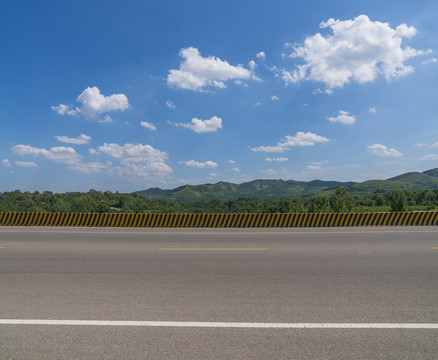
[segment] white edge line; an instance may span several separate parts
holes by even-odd
[[[45,325],[90,326],[117,326],[140,327],[185,327],[208,328],[265,328],[272,329],[438,329],[438,324],[430,323],[260,323],[238,322],[191,322],[169,321],[107,321],[85,320],[43,320],[21,319],[0,319],[0,325]]]

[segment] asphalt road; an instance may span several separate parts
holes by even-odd
[[[438,359],[438,329],[423,328],[409,329],[397,328],[397,324],[438,324],[438,227],[303,229],[142,229],[34,228],[0,227],[0,319],[142,321],[197,322],[202,327],[91,325],[20,325],[0,324],[0,359],[341,359]],[[257,328],[258,324],[291,324],[396,324],[394,329],[304,328]],[[201,325],[212,322],[239,322],[256,324],[249,328],[207,327]]]

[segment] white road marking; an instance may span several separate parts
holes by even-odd
[[[438,324],[430,323],[261,323],[239,322],[193,322],[171,321],[109,321],[87,320],[43,320],[21,319],[0,319],[0,325],[45,325],[90,326],[114,326],[137,327],[184,327],[207,328],[231,328],[274,329],[438,329]]]
[[[187,235],[222,235],[226,236],[231,235],[252,235],[256,236],[265,235],[316,235],[339,234],[356,234],[361,235],[395,233],[438,233],[438,228],[429,230],[421,230],[414,226],[397,227],[404,230],[392,230],[390,226],[366,227],[367,226],[351,227],[341,227],[321,228],[317,227],[297,228],[219,228],[149,228],[97,227],[92,227],[88,228],[78,227],[64,227],[60,228],[56,227],[11,227],[14,229],[8,229],[0,226],[0,233],[25,233],[29,232],[36,233],[91,234],[111,234],[136,235],[140,234],[165,235],[175,235],[175,233]],[[340,231],[341,228],[350,230]]]

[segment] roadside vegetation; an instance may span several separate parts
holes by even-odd
[[[288,198],[240,198],[228,200],[215,199],[199,201],[187,201],[181,202],[150,199],[138,193],[123,193],[91,190],[85,193],[77,192],[62,193],[42,192],[26,192],[16,191],[0,193],[0,212],[56,212],[79,213],[222,213],[313,213],[336,212],[371,212],[433,210],[438,209],[438,189],[415,191],[396,189],[392,191],[377,189],[373,193],[364,195],[352,195],[343,187],[338,187],[329,194],[322,192],[316,195]]]

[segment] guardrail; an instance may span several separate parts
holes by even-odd
[[[165,214],[91,213],[43,213],[21,212],[0,212],[0,226],[62,226],[85,227],[115,227],[180,228],[235,228],[294,227],[338,227],[361,226],[401,226],[438,225],[438,211],[422,211],[420,212],[392,212],[370,213],[319,213],[315,214],[307,213],[271,214]]]

